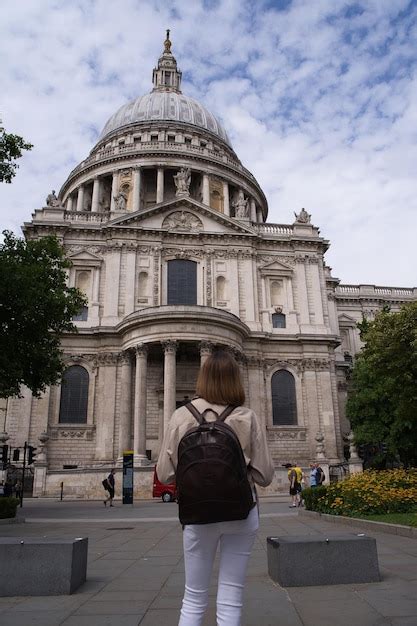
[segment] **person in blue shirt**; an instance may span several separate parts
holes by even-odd
[[[317,479],[317,468],[318,464],[316,463],[311,463],[310,466],[311,469],[310,474],[310,487],[313,488],[318,486]]]

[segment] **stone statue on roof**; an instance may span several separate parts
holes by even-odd
[[[46,199],[46,205],[51,207],[55,207],[60,206],[60,202],[57,197],[55,193],[55,190],[52,190],[51,193],[49,193]]]
[[[311,214],[309,214],[303,207],[298,215],[295,211],[294,214],[296,218],[296,223],[310,224],[311,222]]]
[[[189,189],[191,182],[191,172],[190,168],[181,168],[175,176],[173,177],[176,188],[176,196],[190,196]]]
[[[243,190],[241,188],[238,193],[238,197],[232,204],[235,210],[235,217],[240,218],[247,218],[249,214],[248,211],[248,200],[244,196]]]

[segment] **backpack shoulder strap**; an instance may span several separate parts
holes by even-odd
[[[186,407],[195,418],[200,425],[202,425],[206,421],[204,417],[196,408],[192,403],[193,402],[190,402],[185,405]]]
[[[218,417],[218,421],[222,421],[224,422],[227,417],[231,414],[236,407],[237,406],[232,405],[228,405]]]

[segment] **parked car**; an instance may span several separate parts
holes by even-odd
[[[164,484],[159,481],[155,466],[154,470],[153,487],[153,491],[152,493],[153,497],[161,497],[164,502],[171,502],[176,500],[177,496],[176,490],[176,486],[175,482],[168,484]]]

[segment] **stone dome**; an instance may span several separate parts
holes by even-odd
[[[181,92],[171,91],[153,91],[122,106],[107,122],[100,136],[99,141],[114,131],[128,125],[154,121],[169,121],[190,124],[216,135],[231,147],[230,141],[224,128],[212,113],[197,101]]]
[[[164,49],[153,72],[153,89],[151,93],[142,96],[122,106],[107,122],[99,138],[99,142],[111,133],[126,126],[159,121],[189,124],[215,135],[231,147],[226,131],[214,115],[198,102],[192,98],[183,94],[180,89],[182,73],[178,68],[176,60],[171,51],[171,42],[169,38],[169,29],[164,44]]]

